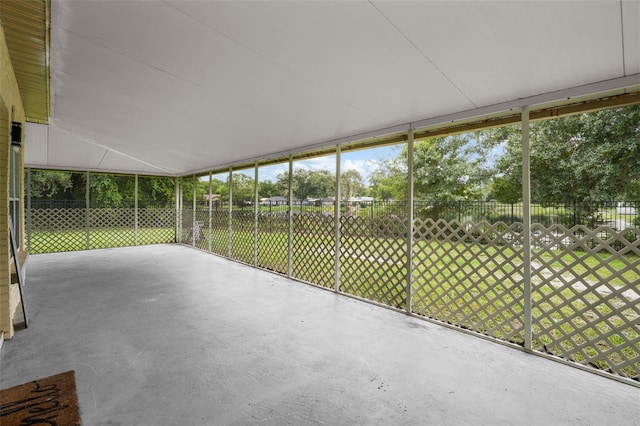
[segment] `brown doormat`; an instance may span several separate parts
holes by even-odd
[[[76,389],[75,374],[74,370],[63,373],[36,380],[10,388],[0,390],[0,425],[31,425],[35,424],[58,425],[81,425]]]

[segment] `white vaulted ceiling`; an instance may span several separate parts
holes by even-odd
[[[620,85],[640,85],[640,1],[442,1],[406,2],[392,1],[296,2],[249,1],[227,2],[201,1],[53,1],[51,5],[51,117],[49,126],[31,124],[27,129],[26,160],[27,166],[179,175],[272,155],[400,125],[466,111],[474,111],[520,99],[611,81]]]

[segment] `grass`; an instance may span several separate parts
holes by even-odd
[[[31,254],[47,253],[82,250],[87,249],[87,230],[73,230],[41,231],[32,231],[29,240]],[[104,228],[100,229],[91,229],[89,233],[89,249],[129,246],[136,246],[136,237],[134,229],[128,228]],[[175,241],[175,228],[139,228],[137,245],[142,245],[170,243]]]
[[[605,280],[613,286],[625,286],[629,283],[635,283],[635,288],[640,292],[640,275],[637,265],[639,259],[637,255],[626,255],[621,258],[610,253],[601,252],[591,253],[579,250],[575,250],[558,256],[559,251],[539,250],[534,250],[533,260],[538,260],[544,263],[546,267],[555,270],[561,270],[565,268],[565,265],[572,265],[570,269],[573,276],[586,276],[589,281]]]

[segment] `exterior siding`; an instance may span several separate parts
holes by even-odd
[[[11,267],[9,231],[8,221],[9,217],[9,184],[10,162],[10,126],[12,121],[22,122],[24,127],[25,117],[24,110],[4,35],[4,29],[0,33],[0,332],[6,340],[12,338],[14,333],[13,322],[16,309],[20,302],[19,288],[17,284],[11,284]],[[21,226],[24,227],[24,214],[21,214]],[[25,244],[19,244],[22,248]],[[20,176],[24,176],[23,171]],[[22,201],[21,206],[25,206]]]

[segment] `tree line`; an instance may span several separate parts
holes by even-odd
[[[302,168],[297,168],[293,172],[291,181],[293,196],[299,200],[326,198],[335,196],[335,175],[327,170],[310,170]],[[255,196],[254,178],[242,173],[233,173],[231,186],[233,203],[240,206],[253,203]],[[258,198],[261,199],[279,196],[288,198],[289,172],[277,174],[276,182],[266,180],[258,182]],[[362,175],[357,170],[349,170],[341,174],[341,185],[342,197],[347,198],[361,196],[367,192]],[[211,193],[219,195],[221,200],[229,200],[229,190],[228,179],[211,178]],[[182,180],[183,192],[183,201],[192,203],[194,186],[193,178],[187,178]],[[195,180],[197,200],[206,200],[206,196],[209,192],[209,180]]]
[[[43,170],[31,169],[29,178],[30,186],[30,195],[33,200],[46,200],[75,201],[83,204],[86,200],[86,193],[87,173],[51,170]],[[128,175],[115,175],[99,173],[89,173],[89,201],[92,206],[113,208],[126,207],[132,207],[135,200],[135,177]],[[173,178],[153,177],[138,177],[138,207],[166,207],[175,205],[175,184]]]

